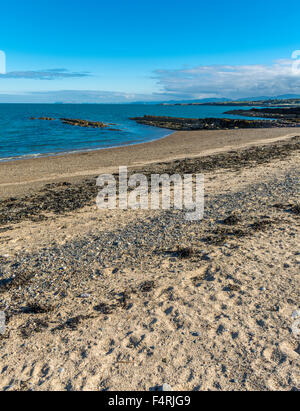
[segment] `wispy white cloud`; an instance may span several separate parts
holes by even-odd
[[[86,77],[90,76],[90,73],[84,72],[71,72],[66,69],[48,69],[50,70],[32,71],[19,71],[9,72],[5,74],[0,74],[0,79],[23,79],[44,80],[53,80],[71,78],[77,78]]]
[[[271,96],[283,94],[300,94],[300,74],[295,71],[293,65],[295,60],[280,60],[271,65],[242,65],[238,66],[228,65],[217,65],[199,66],[192,68],[172,70],[156,70],[155,77],[161,88],[161,94],[168,95],[173,98],[184,98],[193,99],[211,97],[219,97],[236,98],[262,96]]]

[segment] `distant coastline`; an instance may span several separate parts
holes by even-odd
[[[170,106],[223,106],[227,107],[236,106],[250,106],[273,107],[280,107],[285,106],[289,107],[300,106],[300,98],[291,98],[289,99],[277,99],[255,100],[251,100],[225,101],[199,102],[185,102],[171,103],[165,102],[167,103],[161,103],[161,105]]]

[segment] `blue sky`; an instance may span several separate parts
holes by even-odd
[[[12,101],[10,95],[23,95],[25,99],[35,101],[90,101],[109,102],[143,100],[159,100],[226,96],[236,98],[257,95],[275,95],[295,92],[300,94],[300,80],[291,71],[291,53],[300,49],[300,33],[299,28],[300,0],[265,0],[246,2],[237,1],[165,0],[156,1],[114,0],[107,1],[95,0],[29,0],[10,0],[1,3],[0,26],[0,49],[6,53],[7,60],[6,75],[0,75],[0,101]]]

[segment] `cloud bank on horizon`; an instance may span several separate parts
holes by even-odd
[[[0,103],[70,103],[75,104],[88,103],[92,104],[101,103],[129,103],[137,100],[142,101],[149,101],[149,95],[145,94],[134,94],[121,92],[107,91],[75,90],[59,90],[57,91],[25,92],[21,94],[14,94],[0,93]]]
[[[285,94],[300,94],[300,73],[294,70],[294,60],[280,60],[271,65],[242,65],[238,66],[228,65],[220,65],[200,66],[192,68],[175,70],[157,70],[155,74],[158,82],[163,90],[163,94],[167,94],[170,97],[185,99],[191,99],[221,97],[236,99],[250,97],[269,96],[273,96]]]
[[[22,102],[51,103],[55,102],[84,103],[125,103],[137,101],[151,102],[156,101],[181,100],[189,100],[207,98],[221,98],[240,99],[248,97],[273,96],[288,94],[300,94],[300,73],[293,69],[295,60],[278,60],[271,65],[202,65],[192,68],[155,70],[154,78],[161,91],[150,94],[129,93],[114,91],[67,90],[36,92],[28,92],[20,94],[0,93],[0,102]],[[53,69],[41,71],[19,71],[0,75],[0,80],[10,79],[53,80],[58,79],[62,80],[68,78],[75,77],[82,78],[91,76],[91,73],[83,72],[70,72],[66,69]]]

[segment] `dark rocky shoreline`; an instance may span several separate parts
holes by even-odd
[[[274,119],[291,121],[294,123],[300,123],[300,107],[280,108],[264,108],[256,109],[258,108],[253,108],[249,110],[232,110],[224,113],[226,114],[237,115],[251,117],[261,117]]]
[[[271,128],[296,127],[300,126],[300,122],[298,122],[293,119],[287,119],[284,117],[278,120],[249,120],[239,119],[217,118],[201,118],[197,119],[156,116],[145,115],[144,117],[138,117],[130,118],[140,124],[162,128],[168,128],[166,129],[187,131],[192,130],[215,130],[238,129],[261,128]],[[254,117],[260,117],[257,112]],[[238,112],[233,114],[239,114]],[[244,113],[240,115],[245,115]]]

